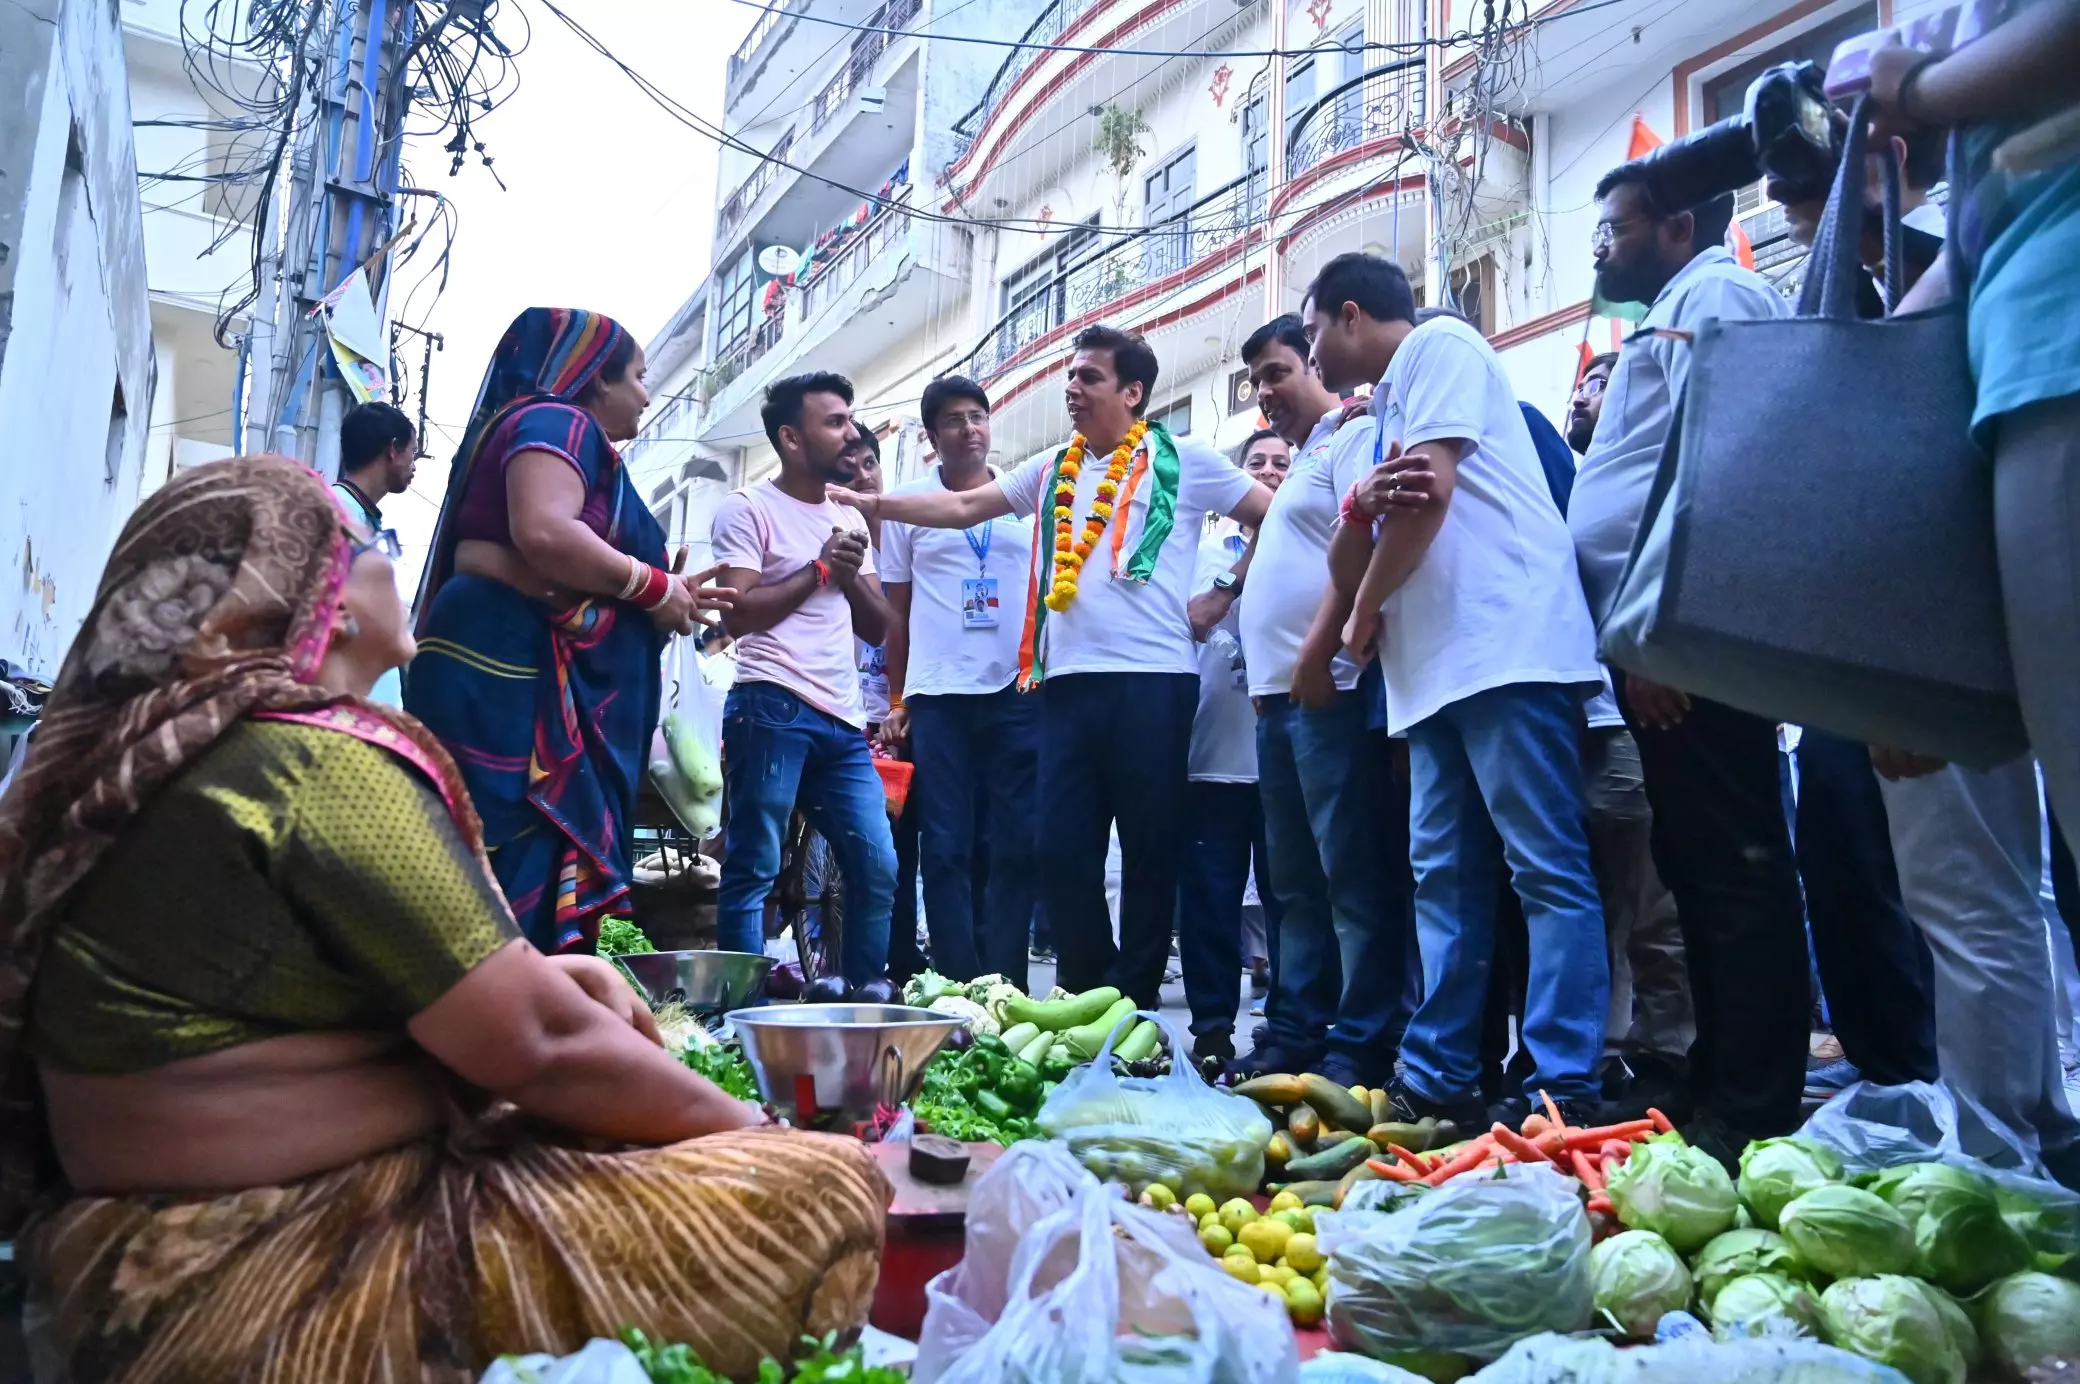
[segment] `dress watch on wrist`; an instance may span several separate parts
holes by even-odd
[[[1231,570],[1220,574],[1213,580],[1211,589],[1231,595],[1239,594],[1243,585],[1243,579]]]

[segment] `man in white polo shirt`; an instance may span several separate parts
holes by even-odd
[[[1431,1116],[1482,1127],[1480,1044],[1505,862],[1528,924],[1529,964],[1522,1042],[1536,1064],[1524,1093],[1546,1092],[1581,1123],[1596,1104],[1608,981],[1602,910],[1590,864],[1581,773],[1582,702],[1602,684],[1592,628],[1568,537],[1521,410],[1493,351],[1473,327],[1452,316],[1415,324],[1413,293],[1402,269],[1384,258],[1346,253],[1323,266],[1312,287],[1315,359],[1334,388],[1378,378],[1369,417],[1340,431],[1331,454],[1339,487],[1351,497],[1330,552],[1336,582],[1355,593],[1344,641],[1355,657],[1380,656],[1391,733],[1407,735],[1411,770],[1410,849],[1426,993],[1402,1040],[1403,1073],[1391,1091],[1398,1118]],[[1403,453],[1428,504],[1379,510],[1363,482]]]
[[[833,491],[831,497],[887,519],[933,528],[968,528],[1002,515],[1050,511],[1052,543],[1036,543],[1036,578],[1025,614],[1022,665],[1042,686],[1040,898],[1059,952],[1059,982],[1074,991],[1112,983],[1147,1009],[1157,1007],[1173,923],[1184,833],[1187,756],[1198,694],[1197,652],[1186,604],[1207,514],[1225,514],[1248,526],[1261,522],[1271,493],[1205,445],[1173,439],[1143,419],[1158,373],[1157,359],[1139,335],[1095,325],[1074,338],[1065,394],[1075,438],[1059,453],[1042,453],[996,483],[967,491],[872,497]],[[1122,852],[1121,941],[1113,943],[1103,887],[1108,831],[1117,822]]]
[[[883,737],[909,745],[915,772],[911,794],[921,833],[919,860],[934,969],[956,980],[999,973],[1024,986],[1035,901],[1038,821],[1039,698],[1017,687],[1019,642],[1029,582],[1034,528],[1031,520],[1002,516],[956,532],[882,520],[881,573],[893,615],[886,660],[890,706]],[[989,399],[979,384],[948,376],[926,386],[919,410],[938,462],[925,477],[890,492],[894,495],[968,492],[993,485]],[[986,882],[977,889],[978,865],[986,856]]]

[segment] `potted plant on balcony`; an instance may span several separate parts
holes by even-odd
[[[1139,108],[1112,103],[1104,107],[1099,115],[1098,131],[1094,146],[1115,178],[1115,224],[1124,224],[1131,176],[1147,151],[1140,140],[1152,130]]]

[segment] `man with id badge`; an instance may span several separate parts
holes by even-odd
[[[883,519],[880,562],[893,617],[885,651],[890,705],[882,736],[892,744],[907,740],[915,770],[912,793],[921,828],[919,864],[935,970],[958,981],[997,972],[1024,986],[1037,884],[1040,699],[1018,690],[1020,621],[1028,596],[1034,527],[1032,519],[1001,516],[961,529],[934,529]],[[926,386],[920,412],[938,462],[926,476],[891,493],[967,492],[993,483],[989,402],[980,385],[951,376]]]

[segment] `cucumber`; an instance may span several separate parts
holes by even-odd
[[[1370,1140],[1360,1136],[1354,1136],[1320,1152],[1290,1160],[1284,1170],[1289,1179],[1296,1181],[1337,1180],[1369,1159],[1378,1156],[1378,1149]]]
[[[1023,1061],[1036,1066],[1043,1061],[1056,1040],[1056,1035],[1040,1030],[1035,1030],[1034,1036],[1029,1039],[1022,1048],[1013,1049]]]
[[[1002,1033],[1001,1040],[1013,1054],[1021,1054],[1026,1047],[1031,1045],[1041,1031],[1037,1026],[1029,1022],[1015,1025]]]
[[[1077,1061],[1088,1061],[1095,1057],[1107,1038],[1121,1022],[1136,1012],[1137,1006],[1131,998],[1121,997],[1094,1020],[1060,1034],[1071,1054]]]
[[[1124,1062],[1138,1062],[1153,1056],[1157,1053],[1160,1030],[1154,1022],[1144,1020],[1128,1033],[1126,1037],[1114,1047],[1114,1056]]]
[[[1005,1007],[1005,1016],[1012,1025],[1031,1023],[1054,1034],[1093,1022],[1120,1000],[1121,992],[1111,987],[1100,987],[1063,1000],[1036,1001],[1024,996],[1008,1001]]]

